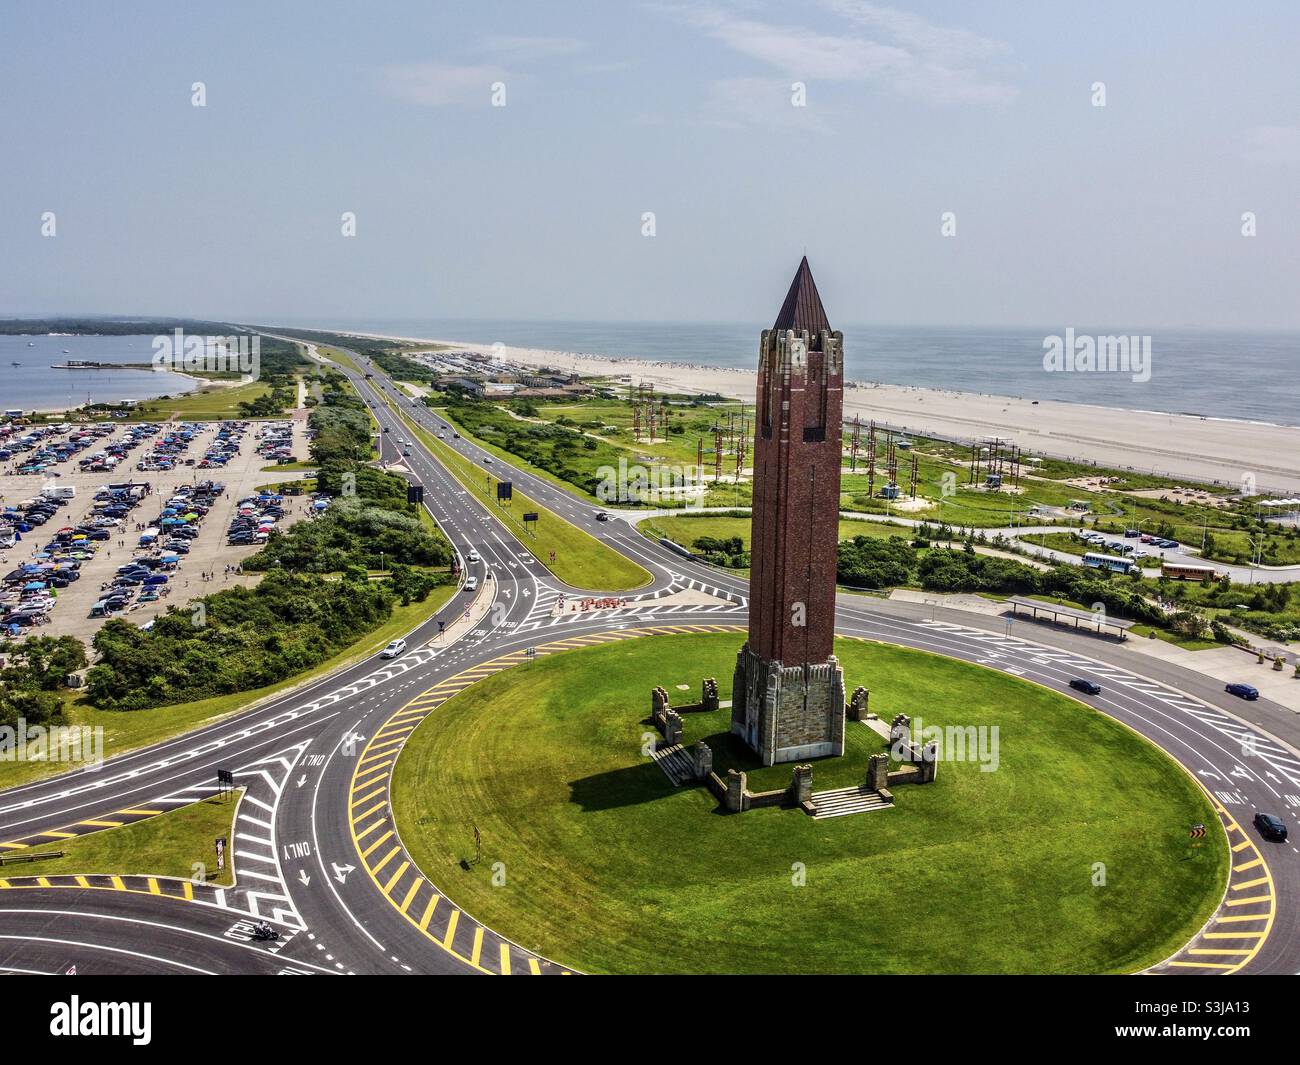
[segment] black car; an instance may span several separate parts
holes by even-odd
[[[1280,818],[1274,815],[1262,812],[1256,812],[1253,819],[1254,825],[1265,839],[1281,842],[1286,841],[1288,835],[1286,826]]]
[[[1085,693],[1091,695],[1096,695],[1101,693],[1102,689],[1100,685],[1092,681],[1080,678],[1073,678],[1069,683],[1071,688]]]

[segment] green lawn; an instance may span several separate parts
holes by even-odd
[[[137,420],[162,419],[173,416],[183,420],[209,420],[241,418],[239,403],[255,401],[270,392],[270,385],[259,380],[240,385],[228,386],[205,386],[198,391],[175,397],[141,402],[132,412],[132,419]]]
[[[456,585],[437,586],[424,602],[396,607],[385,624],[362,637],[353,645],[311,670],[266,687],[192,702],[131,711],[104,711],[90,706],[74,693],[70,693],[65,714],[67,724],[103,727],[103,756],[107,758],[158,742],[211,723],[243,709],[253,702],[279,693],[373,654],[394,638],[405,634],[436,612],[457,590]],[[62,763],[22,761],[0,761],[0,789],[13,787],[78,767]]]
[[[700,788],[675,789],[641,753],[651,686],[662,683],[678,702],[696,697],[701,676],[716,675],[726,700],[739,634],[645,637],[540,659],[475,684],[439,708],[414,733],[397,763],[393,801],[403,839],[425,874],[449,897],[502,934],[565,964],[593,972],[1109,973],[1138,970],[1174,952],[1200,927],[1221,899],[1228,857],[1219,828],[1199,851],[1188,847],[1188,825],[1219,823],[1197,783],[1145,740],[1080,703],[1001,673],[917,652],[859,641],[838,643],[848,687],[870,685],[872,709],[886,719],[903,710],[937,725],[999,726],[1001,767],[985,774],[974,762],[943,762],[934,785],[898,787],[894,809],[818,822],[794,810],[764,809],[726,816]],[[843,782],[855,769],[822,761],[814,769],[815,789]],[[874,744],[864,725],[850,724],[853,762]],[[755,773],[752,784],[780,786],[789,780],[789,766]],[[724,721],[688,720],[688,737],[721,732]],[[472,825],[482,834],[482,863],[461,866],[474,852]],[[505,886],[491,886],[495,863],[504,863]],[[806,870],[806,885],[793,886],[792,869]],[[1105,886],[1093,886],[1098,862],[1105,866]]]
[[[202,863],[207,873],[201,878],[212,885],[227,886],[233,882],[230,846],[225,869],[216,873],[215,840],[220,836],[231,842],[233,821],[242,790],[227,798],[212,797],[135,823],[33,848],[33,853],[63,851],[64,857],[0,867],[0,875],[17,876],[24,875],[41,876],[77,874],[153,875],[189,879],[195,876],[195,863]]]

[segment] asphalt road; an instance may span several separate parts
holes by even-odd
[[[216,770],[231,769],[245,791],[232,843],[239,884],[225,890],[147,877],[41,877],[35,866],[0,867],[0,971],[61,972],[74,963],[80,972],[555,973],[565,967],[506,940],[460,909],[422,876],[400,842],[388,804],[388,777],[406,735],[444,700],[478,679],[531,657],[644,633],[744,627],[747,581],[676,554],[618,520],[600,522],[593,505],[524,470],[511,470],[518,489],[645,567],[653,579],[618,608],[583,612],[556,610],[562,596],[591,592],[566,587],[415,440],[407,458],[396,442],[411,435],[381,397],[381,388],[406,412],[486,470],[486,453],[461,438],[372,366],[373,381],[346,369],[381,424],[381,460],[402,465],[425,489],[425,503],[481,585],[472,625],[455,641],[439,636],[440,624],[462,627],[473,594],[463,591],[407,637],[408,651],[396,660],[369,659],[222,722],[86,769],[0,793],[0,852],[11,854],[102,823],[188,802],[214,791]],[[1234,869],[1225,903],[1201,936],[1161,968],[1179,973],[1292,973],[1300,966],[1300,852],[1295,845],[1263,842],[1249,822],[1256,808],[1280,813],[1290,822],[1300,807],[1300,727],[1295,714],[1266,701],[1244,705],[1188,669],[1131,655],[1109,641],[1048,626],[842,594],[836,623],[839,632],[919,648],[1003,670],[1064,692],[1073,677],[1096,679],[1104,692],[1087,700],[1153,740],[1199,779],[1215,799],[1229,833]],[[267,919],[282,935],[273,945],[250,941],[251,921]],[[670,593],[691,588],[714,595],[713,605],[673,602]]]

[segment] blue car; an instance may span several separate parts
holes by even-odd
[[[1259,699],[1259,693],[1257,688],[1249,684],[1243,683],[1230,683],[1225,686],[1225,692],[1249,701],[1253,701]]]

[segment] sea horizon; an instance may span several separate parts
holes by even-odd
[[[1067,326],[1017,327],[892,326],[850,322],[839,326],[845,337],[845,378],[859,382],[1074,403],[1118,409],[1265,424],[1300,426],[1300,383],[1288,375],[1300,364],[1300,331],[1196,329],[1146,331],[1143,327],[1073,327],[1077,336],[1152,336],[1151,380],[1137,383],[1129,373],[1046,372],[1043,367],[1045,337],[1063,334]],[[767,324],[727,322],[681,324],[529,319],[385,319],[339,319],[311,325],[282,321],[282,325],[479,344],[495,343],[575,354],[754,370],[760,332]],[[1260,379],[1271,383],[1266,390],[1255,385]]]

